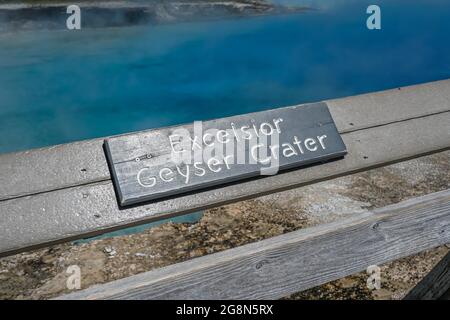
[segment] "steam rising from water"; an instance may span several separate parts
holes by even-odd
[[[257,1],[239,0],[229,1],[211,0],[175,1],[163,1],[91,2],[81,2],[83,28],[125,26],[145,24],[158,24],[162,23],[190,21],[228,17],[255,15],[270,13],[279,13],[283,11],[282,7],[272,5],[262,0]],[[0,5],[0,32],[24,29],[65,29],[65,21],[68,16],[65,11],[68,3],[47,3],[41,6],[13,4]]]
[[[378,32],[368,31],[365,25],[365,9],[368,1],[360,0],[350,6],[338,7],[328,12],[313,11],[306,14],[286,16],[266,16],[258,18],[160,25],[144,25],[125,28],[84,29],[80,31],[57,30],[53,31],[43,30],[0,34],[0,152],[5,152],[188,122],[221,117],[271,108],[326,99],[446,78],[450,78],[450,45],[447,33],[450,27],[450,9],[438,0],[428,1],[424,11],[424,0],[408,1],[406,8],[403,1],[383,1],[383,29]]]

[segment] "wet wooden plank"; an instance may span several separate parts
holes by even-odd
[[[292,188],[306,185],[350,174],[432,153],[450,149],[450,112],[440,114],[341,134],[349,153],[343,160],[335,161],[318,166],[313,166],[300,170],[294,170],[277,175],[216,188],[157,201],[140,206],[123,209],[119,208],[111,181],[107,181],[85,185],[0,202],[0,224],[2,228],[0,235],[0,254],[5,255],[48,244],[97,234],[138,224],[196,211]]]
[[[55,190],[104,181],[111,179],[102,146],[104,138],[54,146],[52,147],[0,155],[0,201]],[[434,82],[373,93],[326,101],[340,133],[352,131],[438,113],[450,110],[450,80],[443,80]]]
[[[334,280],[365,270],[368,266],[381,264],[450,242],[450,191],[447,190],[354,216],[345,220],[293,232],[236,248],[198,258],[134,276],[101,285],[60,297],[60,299],[277,299]]]

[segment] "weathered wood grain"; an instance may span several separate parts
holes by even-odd
[[[108,167],[102,146],[103,144],[103,139],[95,139],[96,140],[82,141],[68,144],[58,145],[52,147],[0,155],[0,206],[2,200],[10,199],[20,197],[52,190],[56,190],[79,185],[108,180],[110,179]]]
[[[110,180],[110,176],[102,146],[104,138],[67,144],[15,153],[0,155],[0,201],[45,192],[87,184]],[[436,114],[450,110],[450,80],[439,81],[380,92],[327,101],[328,106],[340,133],[343,133],[429,115]]]
[[[133,207],[121,210],[118,206],[112,183],[108,181],[59,190],[0,202],[0,224],[2,228],[0,235],[0,254],[5,255],[35,247],[101,233],[126,227],[132,225],[148,222],[258,196],[322,181],[432,153],[450,149],[450,112],[430,116],[343,134],[342,136],[349,152],[345,159],[263,178],[200,192],[152,202],[138,207]]]
[[[404,298],[406,300],[435,300],[444,298],[448,300],[447,293],[450,289],[450,252],[415,286]]]
[[[60,297],[60,299],[277,299],[366,269],[369,265],[380,264],[413,254],[440,245],[450,242],[450,189],[407,201],[370,212],[357,215],[345,220],[293,232],[236,248],[198,258],[84,290]]]
[[[409,119],[448,111],[450,106],[450,80],[444,80],[424,84],[405,87],[373,93],[326,101],[329,107],[338,129],[342,133]]]

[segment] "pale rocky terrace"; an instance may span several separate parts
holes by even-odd
[[[306,227],[336,220],[377,207],[381,207],[426,194],[450,188],[450,151],[448,151],[321,183],[208,210],[198,223],[190,224],[167,223],[147,230],[142,233],[99,240],[77,245],[68,243],[0,259],[0,299],[37,299],[50,298],[69,292],[66,288],[67,267],[75,264],[81,267],[83,289],[95,284],[107,282],[200,256],[220,251]],[[400,299],[449,251],[449,246],[444,246],[406,258],[382,266],[382,286],[381,290],[369,291],[366,286],[367,276],[364,272],[293,295],[289,299]]]

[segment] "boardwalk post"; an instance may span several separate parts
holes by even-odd
[[[439,261],[437,265],[405,296],[404,300],[427,300],[450,299],[450,251],[444,258]]]

